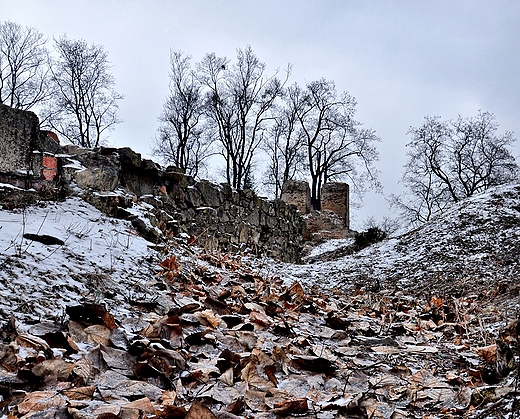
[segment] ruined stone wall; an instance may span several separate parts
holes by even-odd
[[[349,228],[349,185],[345,183],[337,182],[323,184],[321,199],[322,211],[330,211],[337,215],[343,222],[343,227]]]
[[[39,130],[39,122],[37,117],[34,113],[14,109],[0,103],[0,171],[10,173],[29,172],[32,168],[32,151],[37,141]]]
[[[188,237],[190,241],[206,248],[232,252],[246,252],[270,256],[284,261],[295,262],[300,261],[305,224],[299,212],[292,206],[280,201],[268,201],[260,198],[251,191],[235,191],[226,185],[218,185],[205,181],[197,181],[174,169],[162,170],[152,160],[142,160],[140,155],[127,148],[103,148],[91,150],[69,145],[61,148],[54,134],[39,130],[38,118],[32,112],[20,111],[0,105],[0,183],[5,182],[26,190],[31,188],[30,200],[23,201],[25,205],[39,198],[51,199],[72,194],[78,194],[101,210],[110,215],[129,219],[137,230],[148,239],[156,242],[169,235]],[[149,204],[151,228],[127,210],[138,200]],[[16,194],[12,188],[3,188],[0,192],[0,205],[15,207],[18,203]]]
[[[293,180],[289,180],[284,183],[282,188],[281,199],[285,202],[289,204],[294,205],[302,214],[306,214],[310,212],[311,208],[311,195],[310,188],[308,182],[304,181]]]
[[[74,183],[86,192],[84,198],[103,211],[115,216],[125,216],[125,207],[133,204],[119,191],[132,195],[134,200],[150,204],[150,222],[166,235],[189,237],[190,241],[208,249],[229,252],[245,252],[272,257],[286,262],[296,262],[300,260],[305,226],[303,219],[296,209],[280,200],[270,201],[260,198],[251,190],[239,191],[232,190],[227,184],[218,185],[205,180],[197,181],[173,168],[162,170],[152,161],[141,159],[140,155],[127,148],[90,150],[67,147],[64,151],[69,155],[61,165],[64,169],[62,176],[70,185]],[[143,229],[142,233],[153,241],[157,239],[153,230],[145,231],[136,219],[134,227]]]
[[[308,182],[304,181],[289,180],[283,184],[281,199],[288,204],[293,205],[303,214],[310,214],[306,218],[308,235],[325,230],[329,230],[333,236],[342,237],[349,233],[350,225],[349,200],[349,186],[347,183],[335,182],[330,182],[323,185],[321,196],[321,212],[312,211],[310,189]]]

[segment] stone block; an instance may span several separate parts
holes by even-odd
[[[31,168],[32,153],[36,146],[39,132],[39,122],[37,117],[34,113],[11,108],[0,103],[0,171],[17,173],[24,172],[29,172]]]

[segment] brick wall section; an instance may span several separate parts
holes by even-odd
[[[58,162],[56,157],[48,154],[44,154],[42,161],[42,177],[44,180],[51,181],[56,177],[58,168]]]
[[[306,214],[310,212],[311,208],[311,197],[310,188],[308,182],[304,181],[293,180],[289,180],[284,183],[282,189],[282,193],[281,197],[282,201],[295,206],[302,214]]]
[[[321,200],[322,210],[328,210],[339,216],[344,222],[344,227],[349,228],[349,184],[338,182],[330,182],[332,183],[327,183],[323,186],[322,191]]]
[[[0,103],[0,171],[16,173],[23,172],[27,172],[32,169],[31,163],[32,159],[32,151],[38,139],[39,129],[39,122],[37,117],[34,113],[30,112],[13,109]]]

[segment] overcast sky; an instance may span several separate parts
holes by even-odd
[[[321,78],[334,80],[339,91],[347,91],[357,99],[357,119],[368,128],[373,128],[381,139],[379,168],[385,195],[401,192],[399,182],[406,157],[407,132],[410,126],[418,126],[426,115],[438,115],[445,119],[474,116],[479,109],[495,113],[502,132],[508,129],[520,137],[520,2],[516,0],[372,0],[21,0],[0,0],[0,21],[9,20],[37,28],[51,39],[66,34],[71,38],[103,45],[108,52],[116,82],[116,90],[126,97],[120,104],[122,123],[112,132],[110,140],[116,147],[128,146],[150,158],[150,144],[157,131],[157,119],[168,89],[169,50],[181,50],[199,60],[208,52],[234,59],[236,49],[250,44],[271,73],[291,63],[293,67],[292,81],[303,83]],[[384,197],[368,194],[363,209],[353,212],[354,225],[358,227],[367,216],[374,215],[378,218],[388,214]],[[520,147],[516,147],[515,156],[520,155]]]

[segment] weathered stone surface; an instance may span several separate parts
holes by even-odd
[[[32,152],[35,148],[38,137],[39,129],[39,122],[37,117],[34,113],[13,109],[0,103],[0,171],[9,172],[28,172],[31,168]]]
[[[282,192],[281,199],[285,202],[289,204],[294,205],[302,214],[306,214],[310,211],[311,207],[311,195],[309,186],[308,182],[304,181],[293,180],[289,180],[284,183],[282,188]]]
[[[221,205],[224,201],[224,197],[222,191],[215,185],[207,181],[203,180],[196,186],[201,195],[202,195],[203,203],[208,206],[213,207],[217,207]]]
[[[128,165],[132,165],[136,167],[140,167],[141,165],[141,155],[138,153],[134,152],[131,148],[127,147],[123,147],[125,148],[121,148],[117,149],[117,153],[119,154],[121,163],[125,166]]]
[[[343,222],[345,227],[349,229],[349,184],[338,182],[332,182],[324,184],[322,191],[321,200],[322,210],[326,211],[327,210],[331,211],[339,217]]]
[[[118,184],[118,172],[116,168],[109,166],[102,167],[95,167],[77,172],[76,175],[76,182],[78,186],[83,189],[92,189],[98,191],[114,191]]]
[[[8,114],[0,122],[0,146],[9,151],[16,148],[9,158],[0,160],[0,182],[6,175],[9,181],[21,190],[31,187],[37,190],[36,199],[46,191],[49,198],[55,193],[54,189],[61,191],[61,195],[78,194],[86,201],[110,216],[121,217],[131,220],[134,228],[149,241],[159,243],[164,237],[179,236],[182,232],[191,236],[190,241],[208,249],[229,252],[242,252],[267,255],[284,261],[295,262],[300,260],[305,223],[295,209],[280,201],[270,202],[260,198],[251,190],[235,191],[227,184],[218,185],[204,180],[198,182],[173,166],[163,170],[151,160],[143,160],[139,154],[128,148],[112,148],[84,149],[69,145],[62,147],[59,154],[54,155],[43,149],[47,143],[54,153],[59,143],[47,132],[39,133],[38,120],[34,114],[7,109]],[[124,209],[131,207],[136,200],[150,203],[149,221],[144,221]],[[3,187],[0,191],[0,205],[17,206],[15,196],[21,195]],[[27,175],[8,173],[28,169],[37,167],[38,177],[45,171],[47,181],[30,179]],[[30,159],[37,154],[39,163],[31,165]],[[46,188],[44,181],[52,186]]]

